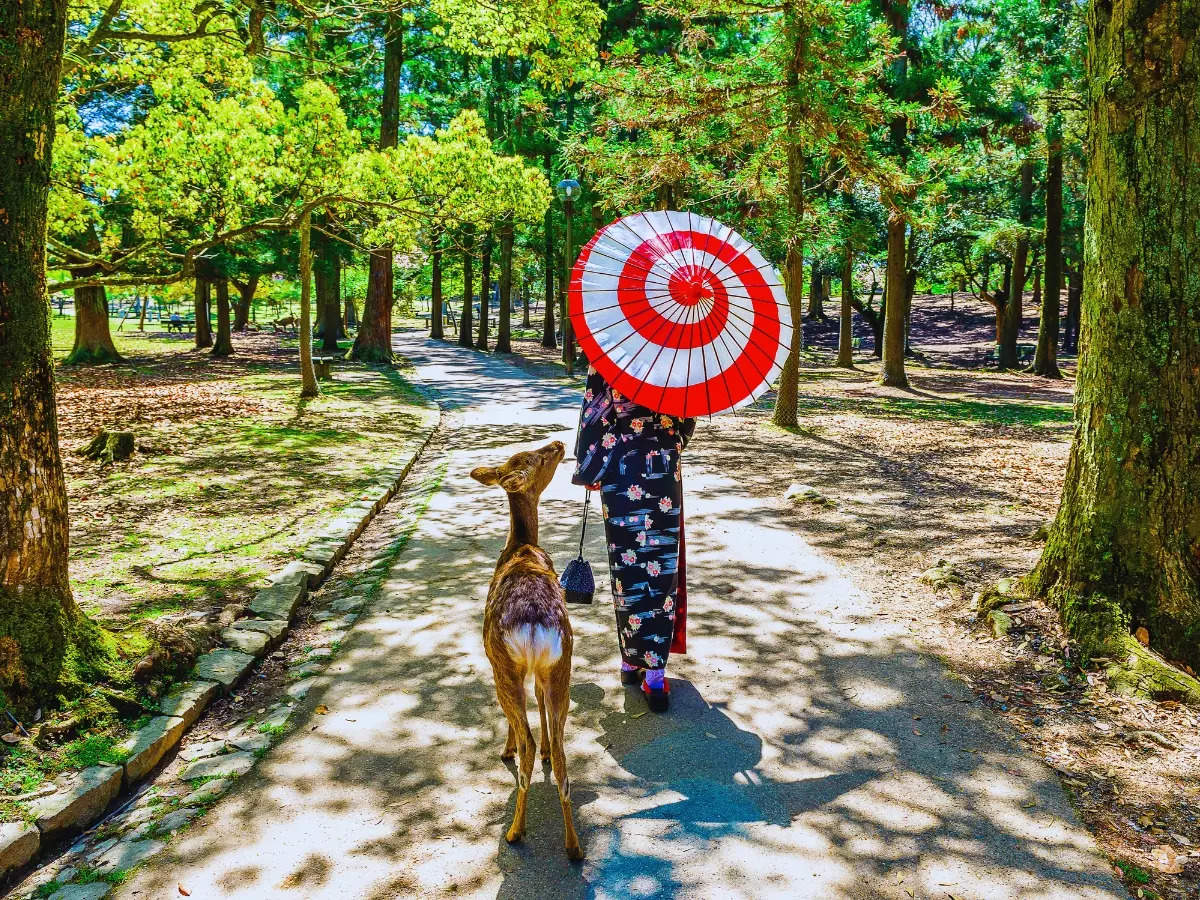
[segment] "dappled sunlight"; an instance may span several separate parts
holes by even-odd
[[[671,660],[672,706],[668,715],[647,714],[636,689],[618,685],[612,608],[602,570],[595,604],[570,608],[576,639],[567,757],[585,862],[571,866],[563,853],[561,813],[549,769],[535,765],[525,842],[510,846],[502,839],[515,799],[515,770],[498,759],[505,732],[481,638],[482,601],[508,525],[503,493],[468,479],[469,468],[570,432],[577,396],[479,356],[405,339],[418,366],[432,358],[462,386],[461,406],[470,404],[471,371],[498,372],[497,391],[517,391],[516,409],[496,395],[450,426],[449,437],[423,465],[449,463],[443,483],[368,612],[349,633],[326,686],[314,689],[301,707],[299,727],[205,819],[173,845],[174,866],[139,874],[132,884],[149,894],[174,887],[174,869],[184,868],[194,898],[288,896],[671,897],[701,890],[702,896],[903,897],[949,891],[961,898],[1027,897],[1032,887],[1063,898],[1114,898],[1051,773],[1018,752],[1004,733],[962,700],[967,696],[892,623],[877,621],[872,602],[787,528],[773,505],[743,494],[731,474],[695,469],[688,484],[689,654]],[[543,500],[541,541],[560,566],[575,552],[580,499],[564,463]],[[546,433],[516,431],[506,447],[493,430],[482,450],[469,445],[468,418],[489,429],[505,416],[523,420],[526,407],[545,419]],[[595,565],[605,559],[601,528],[589,529],[586,553]],[[316,847],[334,869],[298,866]]]

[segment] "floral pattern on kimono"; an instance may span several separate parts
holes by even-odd
[[[632,403],[610,388],[599,374],[589,369],[577,441],[575,483],[600,486],[620,652],[625,662],[646,669],[664,668],[672,648],[680,590],[682,501],[681,453],[694,428],[694,419],[676,420]]]

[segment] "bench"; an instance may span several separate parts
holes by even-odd
[[[166,326],[166,330],[168,334],[174,331],[182,334],[186,328],[194,327],[194,318],[189,317],[176,320],[167,319],[163,320]]]
[[[316,377],[320,380],[332,380],[331,362],[336,358],[332,356],[314,356],[312,360]]]

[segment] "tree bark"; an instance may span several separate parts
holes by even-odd
[[[480,312],[476,348],[487,352],[489,339],[491,283],[491,258],[493,246],[493,238],[490,228],[484,235],[481,252]]]
[[[260,277],[258,274],[253,274],[244,281],[231,280],[238,292],[239,297],[234,306],[234,313],[233,330],[237,332],[243,332],[247,330],[249,323],[251,304],[257,288]]]
[[[199,275],[195,276],[194,296],[194,306],[195,322],[194,343],[195,349],[204,349],[213,347],[213,340],[210,317],[210,283],[208,279]]]
[[[431,308],[430,312],[431,338],[438,340],[444,340],[443,306],[444,305],[442,264],[443,260],[443,250],[442,246],[443,234],[440,226],[433,229],[431,235],[432,242],[431,263]]]
[[[361,321],[351,355],[353,359],[371,363],[390,364],[393,358],[391,343],[391,321],[394,291],[393,253],[391,249],[380,249],[370,252],[367,292]],[[397,146],[399,130],[399,102],[403,61],[403,16],[399,12],[387,15],[384,43],[384,64],[379,149],[385,149]]]
[[[300,249],[299,272],[301,283],[299,340],[301,383],[301,398],[312,398],[318,396],[319,391],[312,359],[312,317],[311,312],[312,268],[312,257],[310,244],[311,226],[310,213],[305,212],[301,218],[300,229]]]
[[[0,320],[0,501],[0,653],[4,663],[0,681],[3,702],[21,715],[54,702],[65,661],[73,646],[72,664],[84,679],[97,678],[88,664],[98,653],[97,631],[74,604],[68,577],[68,507],[58,440],[50,329],[50,307],[45,282],[47,210],[56,105],[67,15],[65,0],[27,0],[0,11],[0,43],[17,50],[0,56],[0,159],[5,161],[0,180]]]
[[[1098,655],[1110,658],[1109,677],[1116,689],[1200,700],[1200,685],[1156,661],[1129,634],[1144,625],[1154,650],[1200,670],[1200,379],[1200,190],[1198,84],[1200,80],[1200,0],[1164,0],[1150,4],[1090,4],[1088,53],[1089,132],[1088,201],[1083,244],[1087,275],[1082,302],[1082,345],[1075,399],[1075,433],[1057,520],[1028,586],[1059,608],[1065,627],[1085,657]]]
[[[470,225],[466,225],[463,231],[463,243],[462,260],[464,293],[462,313],[460,319],[459,345],[468,348],[473,348],[472,330],[473,320],[473,299],[474,279],[473,270],[474,228]]]
[[[211,353],[213,357],[227,357],[234,353],[231,337],[229,282],[224,278],[215,279],[214,285],[217,301],[217,307],[218,321],[216,339]]]
[[[841,281],[841,306],[840,310],[838,352],[836,363],[837,367],[854,368],[852,336],[853,268],[853,251],[848,245],[844,251]]]
[[[512,266],[514,233],[512,219],[507,217],[500,227],[500,264],[499,301],[500,305],[497,341],[495,349],[496,353],[511,353],[512,276]]]
[[[1028,237],[1022,237],[1017,241],[1012,260],[1012,271],[998,355],[998,364],[1001,369],[1010,369],[1019,365],[1018,341],[1023,317],[1023,296],[1027,275],[1029,244]],[[1025,159],[1020,166],[1020,186],[1018,220],[1023,226],[1028,226],[1032,220],[1033,160]]]
[[[1044,285],[1041,303],[1038,339],[1033,368],[1034,373],[1044,377],[1057,379],[1062,377],[1057,362],[1057,351],[1059,331],[1062,250],[1063,194],[1062,115],[1055,111],[1051,116],[1047,129],[1047,168],[1045,214],[1045,244]]]
[[[906,248],[906,220],[900,215],[894,212],[889,218],[887,226],[887,263],[885,293],[886,301],[884,309],[882,383],[889,386],[904,388],[909,387],[905,369],[906,329],[907,312],[904,300],[907,293],[907,272],[905,264]]]
[[[811,263],[811,274],[809,290],[809,298],[807,314],[808,318],[818,321],[825,319],[823,304],[823,283],[820,271],[820,262],[815,256]]]
[[[1079,327],[1084,278],[1083,267],[1081,262],[1077,267],[1068,272],[1067,281],[1067,310],[1063,344],[1063,351],[1068,352],[1076,352],[1078,348]]]
[[[94,364],[119,362],[123,361],[115,346],[111,334],[105,287],[101,285],[74,288],[75,310],[75,336],[73,349],[65,360],[64,364]]]
[[[785,264],[786,292],[792,324],[789,352],[780,375],[772,422],[781,427],[798,427],[799,356],[803,340],[803,250],[804,182],[806,161],[801,141],[801,125],[806,115],[804,95],[799,86],[799,76],[806,63],[810,24],[797,0],[792,0],[784,7],[784,35],[792,48],[787,73],[787,177],[789,224],[788,246]]]
[[[342,316],[340,292],[340,265],[332,240],[318,227],[312,231],[314,289],[322,352],[328,354],[338,353],[338,339],[345,337],[342,327]]]

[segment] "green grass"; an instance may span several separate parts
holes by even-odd
[[[987,402],[953,399],[917,399],[886,397],[858,397],[854,398],[828,397],[815,398],[801,396],[797,410],[801,416],[833,412],[888,418],[951,422],[958,424],[972,424],[1014,426],[1033,428],[1060,427],[1072,423],[1072,411],[1069,404],[1043,404],[1016,402]]]
[[[254,373],[229,381],[230,389],[268,410],[257,415],[133,427],[140,448],[135,465],[78,471],[68,484],[78,525],[72,549],[72,572],[77,602],[117,624],[145,621],[238,596],[247,598],[253,585],[289,560],[346,505],[382,473],[420,423],[419,396],[399,374],[372,371],[366,381],[324,381],[320,397],[300,405],[294,372]],[[77,504],[76,496],[90,497],[94,507]]]

